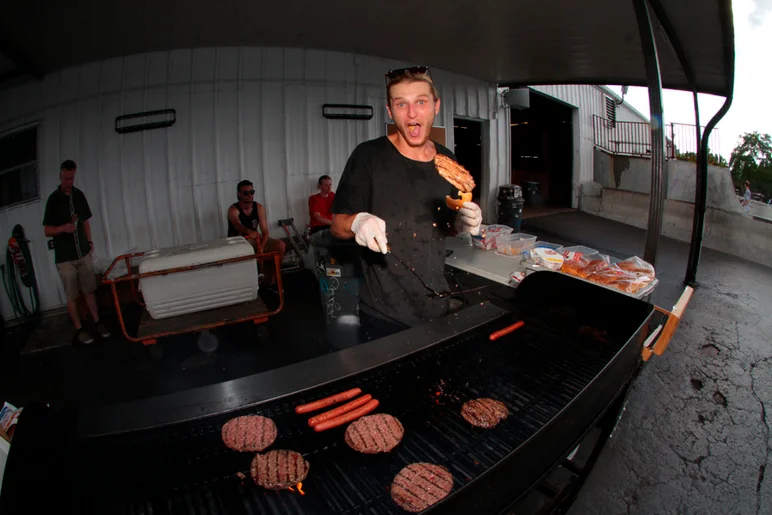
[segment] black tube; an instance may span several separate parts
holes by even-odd
[[[663,182],[665,162],[665,144],[664,137],[661,76],[657,48],[647,2],[646,0],[633,0],[640,36],[646,71],[649,93],[649,99],[651,115],[651,146],[652,170],[649,212],[644,253],[644,259],[656,267],[656,255],[662,224],[664,205],[664,191]]]
[[[684,283],[693,286],[696,282],[696,276],[701,254],[704,231],[704,223],[707,200],[708,154],[708,144],[709,136],[713,129],[728,111],[731,106],[733,97],[735,58],[733,21],[730,0],[720,0],[719,5],[719,17],[722,28],[722,41],[724,49],[725,71],[727,78],[728,94],[723,105],[709,122],[704,131],[697,154],[697,186],[695,194],[695,206],[689,256],[687,266]]]
[[[702,136],[702,141],[697,155],[698,175],[697,188],[695,194],[695,207],[690,250],[684,284],[694,286],[696,282],[696,274],[700,258],[704,233],[704,224],[707,200],[708,154],[708,142],[709,136],[715,126],[731,107],[732,101],[731,95],[726,98],[721,108],[709,122]]]
[[[701,138],[701,130],[699,116],[698,94],[696,89],[693,94],[694,98],[696,125],[697,137],[695,185],[693,218],[689,257],[687,263],[687,271],[684,279],[684,283],[694,286],[694,279],[688,280],[690,265],[694,259],[695,245],[695,241],[699,241],[698,245],[696,258],[698,263],[704,231],[704,221],[706,209],[708,181],[707,172],[707,155],[702,151]],[[709,141],[707,132],[705,136],[705,142]],[[694,272],[696,275],[696,265]]]

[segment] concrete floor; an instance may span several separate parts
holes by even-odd
[[[769,425],[772,414],[765,409],[772,406],[772,269],[706,249],[698,273],[699,286],[665,355],[650,359],[632,389],[625,413],[569,514],[739,514],[772,513],[772,478],[767,478],[771,440]],[[561,238],[602,249],[614,249],[616,254],[640,254],[643,247],[644,231],[577,212],[529,219],[523,230],[548,237]],[[658,274],[663,283],[651,300],[667,309],[677,297],[688,254],[688,245],[662,238],[657,266]]]

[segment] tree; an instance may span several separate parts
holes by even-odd
[[[751,191],[760,192],[767,198],[772,197],[772,137],[768,134],[763,134],[756,132],[746,133],[741,136],[741,141],[734,149],[730,158],[730,169],[735,186],[744,191],[743,185],[746,180],[751,182]]]

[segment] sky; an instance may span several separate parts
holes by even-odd
[[[768,94],[772,80],[772,0],[733,0],[736,56],[733,103],[729,111],[717,125],[720,153],[728,160],[734,147],[738,144],[743,133],[755,131],[772,134],[772,97]],[[665,123],[680,123],[695,124],[692,93],[665,89],[663,94],[664,114]],[[699,94],[699,100],[701,125],[705,125],[721,107],[725,100],[721,97]],[[630,87],[624,100],[645,115],[650,114],[647,88]],[[620,86],[610,86],[618,94],[621,90]]]

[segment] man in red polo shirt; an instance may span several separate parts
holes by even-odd
[[[309,207],[311,234],[322,230],[329,229],[332,224],[332,207],[335,196],[335,193],[331,191],[332,185],[332,179],[329,175],[324,175],[319,178],[317,187],[321,192],[310,196],[308,201]]]

